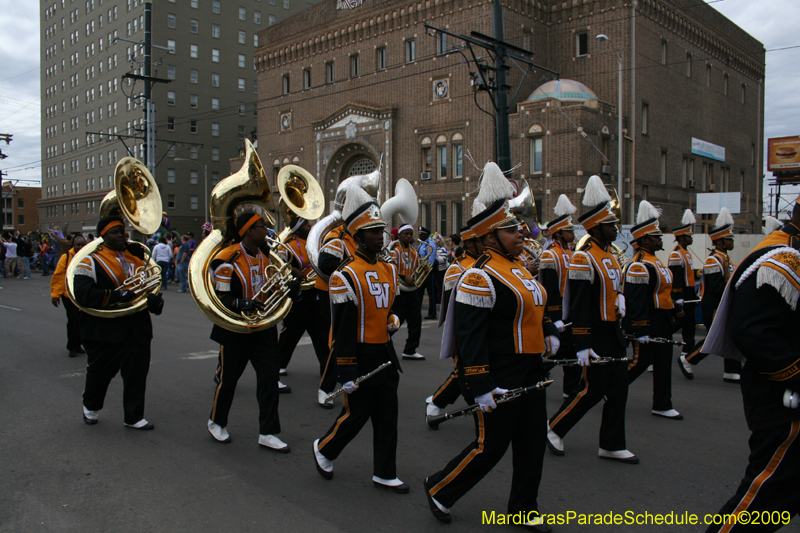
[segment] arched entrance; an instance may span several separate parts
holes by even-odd
[[[334,190],[345,179],[351,176],[368,174],[377,168],[379,158],[373,152],[370,147],[358,142],[349,142],[338,149],[331,158],[326,171],[326,180]]]

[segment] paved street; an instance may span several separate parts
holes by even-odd
[[[482,511],[504,513],[511,475],[511,451],[486,478],[454,507],[451,526],[439,525],[428,511],[421,480],[441,467],[473,438],[472,420],[458,418],[431,432],[424,423],[424,401],[449,373],[451,362],[437,360],[440,333],[432,321],[425,321],[420,352],[429,355],[426,361],[404,361],[400,385],[398,476],[412,487],[408,496],[375,489],[371,482],[371,427],[366,427],[335,463],[335,478],[327,482],[318,475],[312,463],[312,442],[324,433],[340,410],[326,411],[316,406],[317,363],[307,339],[302,340],[284,381],[293,388],[293,394],[281,396],[282,437],[293,449],[285,456],[258,447],[254,372],[249,368],[240,382],[227,427],[234,441],[227,446],[214,442],[205,429],[212,398],[217,345],[208,339],[211,327],[188,294],[177,294],[173,284],[165,294],[164,315],[154,318],[152,361],[148,383],[146,417],[156,425],[154,432],[136,432],[122,426],[121,379],[113,380],[98,426],[86,426],[80,417],[86,357],[67,358],[65,312],[50,305],[49,279],[35,273],[31,281],[0,279],[0,332],[3,336],[0,363],[0,400],[3,428],[0,434],[0,531],[240,531],[487,531],[495,528],[481,524]],[[596,408],[565,438],[566,456],[556,457],[547,452],[539,501],[542,512],[609,513],[713,513],[732,495],[746,467],[748,437],[738,387],[721,381],[722,362],[713,356],[697,367],[695,381],[686,381],[673,364],[674,406],[687,417],[683,421],[660,419],[650,415],[651,374],[644,374],[630,389],[627,416],[628,447],[641,458],[641,464],[632,466],[601,460],[596,456],[600,409]],[[574,524],[553,527],[556,532],[601,531],[703,531],[705,526],[591,526]],[[557,382],[548,393],[548,412],[552,414],[560,404],[561,369],[554,370]],[[800,531],[797,522],[783,531]]]

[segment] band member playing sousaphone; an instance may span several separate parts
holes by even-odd
[[[451,522],[450,508],[491,470],[511,445],[514,457],[508,513],[520,513],[532,521],[524,525],[539,531],[550,531],[538,516],[538,493],[545,447],[546,400],[542,391],[497,405],[493,395],[506,393],[510,389],[531,386],[545,378],[541,354],[557,352],[559,343],[557,330],[545,313],[546,293],[532,275],[516,260],[522,251],[523,240],[518,221],[509,208],[507,199],[514,190],[497,165],[490,162],[484,168],[478,200],[487,208],[468,222],[485,247],[485,251],[461,277],[455,288],[455,300],[448,312],[443,343],[443,355],[450,356],[457,350],[459,377],[466,402],[481,406],[474,416],[477,438],[438,472],[426,478],[424,485],[431,512],[440,522]]]
[[[281,430],[278,409],[279,398],[278,387],[277,333],[274,327],[244,333],[232,330],[215,323],[210,338],[220,344],[219,362],[216,375],[218,380],[208,424],[209,433],[219,442],[228,443],[232,440],[227,430],[228,416],[238,381],[249,362],[256,372],[257,386],[256,394],[259,407],[259,434],[258,443],[268,449],[282,453],[289,453],[290,447],[276,436]],[[266,280],[270,259],[265,241],[270,223],[259,211],[245,210],[237,215],[235,226],[236,242],[223,249],[210,264],[213,277],[214,289],[220,302],[233,313],[252,313],[264,308],[260,291]],[[298,297],[300,290],[299,283],[293,279],[289,284],[291,297]]]
[[[397,493],[407,493],[410,489],[397,477],[396,466],[399,365],[389,333],[397,329],[399,322],[390,312],[397,290],[397,274],[395,265],[377,259],[383,245],[383,229],[386,224],[382,219],[379,205],[360,187],[348,190],[342,214],[348,231],[358,245],[355,254],[340,265],[330,278],[330,296],[332,308],[332,356],[336,361],[337,380],[342,383],[345,391],[343,408],[337,419],[323,437],[314,441],[313,447],[316,469],[324,479],[333,479],[333,462],[370,419],[373,427],[373,471],[372,480],[375,486]],[[360,376],[365,376],[387,362],[392,363],[360,384],[356,383]]]

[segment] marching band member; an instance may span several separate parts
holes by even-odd
[[[161,294],[149,294],[147,298],[147,309],[125,316],[110,318],[96,316],[83,312],[80,317],[80,336],[88,355],[88,363],[83,398],[83,420],[88,425],[96,424],[111,380],[120,372],[123,382],[124,425],[139,430],[152,430],[155,426],[144,418],[146,381],[149,369],[152,326],[149,313],[159,315],[164,307]],[[82,260],[75,269],[74,286],[75,297],[79,306],[102,310],[113,304],[130,302],[137,297],[133,291],[120,288],[125,280],[133,275],[137,268],[144,266],[142,247],[129,245],[122,218],[114,216],[103,217],[98,223],[97,233],[103,240],[103,245]]]
[[[427,261],[433,266],[431,272],[427,277],[419,288],[420,294],[420,307],[424,299],[425,292],[427,292],[429,297],[429,303],[428,314],[424,317],[427,319],[436,319],[436,296],[437,292],[434,272],[438,267],[437,246],[431,236],[430,230],[426,227],[420,226],[418,229],[419,241],[417,244],[417,252],[420,257],[427,257]]]
[[[703,310],[703,322],[708,332],[712,324],[726,286],[736,266],[729,257],[728,252],[734,249],[734,235],[731,230],[733,223],[733,219],[728,209],[723,207],[716,220],[715,227],[708,232],[714,248],[703,265],[701,310]],[[739,384],[741,368],[741,363],[737,360],[725,358],[724,363],[723,381]],[[693,365],[699,364],[707,355],[699,350],[695,350],[685,357],[685,361]],[[678,366],[685,371],[685,365]]]
[[[320,292],[316,287],[301,291],[301,297],[293,303],[292,308],[283,320],[283,328],[278,337],[279,374],[284,375],[295,349],[304,332],[308,332],[321,369],[323,371],[329,355],[328,340],[328,328],[325,323],[315,319],[321,312],[320,308],[321,303]],[[277,251],[283,260],[291,265],[293,275],[298,281],[303,280],[313,271],[306,248],[306,240],[312,225],[310,221],[300,217],[293,217],[290,221],[290,235]],[[279,382],[279,392],[286,393],[290,391],[289,387]]]
[[[420,343],[422,318],[421,312],[423,292],[422,288],[415,288],[413,274],[420,259],[418,251],[414,245],[414,229],[410,224],[405,224],[399,228],[398,235],[399,244],[392,249],[392,259],[398,270],[398,278],[413,289],[406,291],[400,290],[396,296],[392,312],[400,319],[400,326],[408,320],[408,336],[402,354],[403,359],[419,360],[426,359],[423,355],[418,353],[417,349]]]
[[[652,415],[679,420],[683,419],[682,415],[673,408],[671,398],[671,378],[672,344],[650,342],[652,338],[672,338],[672,314],[675,307],[672,298],[672,276],[670,270],[656,257],[655,252],[663,249],[662,236],[659,225],[661,210],[646,201],[641,201],[637,215],[637,224],[630,230],[639,247],[637,253],[626,268],[623,286],[623,291],[627,304],[627,313],[623,323],[625,332],[636,337],[633,346],[634,357],[628,368],[629,384],[636,380],[649,366],[653,364],[653,392]]]
[[[332,357],[336,359],[337,378],[347,392],[344,398],[344,406],[338,418],[322,438],[315,440],[313,446],[317,471],[326,479],[333,478],[333,462],[367,422],[371,418],[373,429],[373,482],[376,487],[388,489],[396,493],[406,493],[410,490],[396,475],[399,365],[389,333],[399,325],[397,319],[390,311],[397,289],[397,274],[394,264],[381,261],[377,257],[383,246],[383,229],[385,225],[378,204],[359,187],[348,191],[342,212],[348,232],[352,235],[358,247],[354,255],[340,265],[330,278],[330,297],[332,305]],[[361,384],[354,383],[357,377],[371,372],[387,361],[392,364]]]
[[[573,253],[570,247],[574,240],[574,230],[571,217],[577,209],[563,193],[558,199],[554,211],[556,218],[548,224],[551,234],[551,244],[542,254],[539,264],[538,280],[546,289],[548,296],[546,307],[546,314],[551,319],[561,335],[561,342],[560,349],[554,358],[561,359],[574,359],[576,356],[573,343],[571,329],[563,323],[563,299],[567,283],[570,260]],[[577,366],[564,366],[563,394],[565,398],[578,386],[581,378],[581,369]]]
[[[228,443],[232,441],[227,430],[228,416],[238,381],[250,361],[256,373],[257,385],[256,395],[259,407],[259,434],[258,443],[268,449],[282,453],[289,453],[290,447],[276,436],[281,430],[278,412],[278,368],[277,335],[274,327],[259,331],[244,333],[234,332],[215,324],[211,333],[211,339],[220,344],[219,361],[216,373],[218,380],[208,425],[209,433],[219,442]],[[263,307],[260,290],[265,283],[265,270],[270,261],[268,253],[263,251],[269,222],[259,213],[248,211],[239,214],[235,226],[239,242],[224,249],[211,264],[216,293],[224,306],[236,313],[257,311]],[[293,299],[299,292],[299,283],[294,279],[290,284]]]
[[[444,324],[449,306],[452,291],[462,274],[474,265],[475,261],[484,251],[484,247],[473,230],[468,226],[464,226],[460,231],[464,253],[453,262],[445,273],[441,311],[439,322],[440,327]],[[454,361],[454,368],[445,381],[432,396],[427,399],[426,417],[436,416],[444,413],[447,406],[453,404],[461,395],[461,391],[458,378],[457,356]],[[472,209],[477,214],[486,207],[476,201]],[[479,210],[475,211],[477,205]]]
[[[693,379],[691,364],[686,361],[687,350],[695,344],[696,316],[697,304],[689,302],[697,299],[695,288],[695,273],[692,254],[688,248],[693,242],[693,224],[697,221],[691,210],[686,209],[682,218],[681,225],[673,229],[673,235],[677,243],[668,260],[668,265],[673,277],[673,290],[672,297],[675,304],[683,306],[683,320],[681,328],[682,338],[684,345],[678,360],[678,367],[687,379]]]
[[[618,220],[610,206],[611,198],[599,176],[592,176],[586,186],[582,203],[589,208],[579,219],[591,238],[571,256],[568,275],[568,318],[572,323],[572,337],[577,356],[583,367],[580,387],[572,391],[559,410],[549,421],[548,447],[556,455],[564,455],[563,439],[576,423],[596,404],[604,400],[599,439],[599,457],[631,464],[639,463],[639,458],[626,449],[625,426],[625,411],[628,393],[627,365],[622,361],[593,366],[590,360],[601,357],[625,358],[626,346],[618,320],[625,315],[625,299],[620,292],[621,271],[617,259],[608,249],[616,238]]]
[[[66,290],[66,271],[75,254],[88,243],[83,235],[75,234],[72,240],[72,247],[60,257],[54,273],[51,279],[51,302],[57,308],[60,300],[64,306],[67,317],[67,348],[69,357],[73,358],[86,353],[81,347],[80,328],[80,311],[70,299]]]
[[[800,196],[794,206],[791,221],[780,230],[770,233],[742,262],[733,275],[704,346],[704,351],[730,357],[740,355],[745,361],[741,377],[741,385],[745,416],[751,435],[749,439],[750,453],[744,476],[735,494],[719,511],[719,515],[739,517],[745,511],[752,517],[775,513],[795,516],[800,508],[800,491],[795,490],[800,471],[800,362],[797,348],[800,343],[798,303],[800,296]],[[736,533],[748,531],[776,531],[781,525],[776,521],[756,525],[744,519],[708,526],[707,533]]]
[[[516,260],[522,251],[523,241],[518,221],[509,208],[507,199],[514,191],[496,164],[490,162],[485,167],[477,200],[488,207],[468,222],[485,247],[485,252],[462,276],[454,289],[456,294],[453,308],[448,310],[448,322],[457,336],[459,377],[466,400],[482,407],[474,416],[477,438],[447,464],[444,469],[426,478],[424,485],[431,511],[438,520],[446,523],[451,521],[449,508],[483,478],[503,456],[511,443],[514,457],[511,489],[508,505],[508,513],[521,513],[532,518],[539,512],[537,500],[545,446],[546,400],[543,392],[523,396],[511,402],[496,404],[492,395],[505,393],[509,389],[533,385],[545,377],[541,354],[558,351],[558,332],[546,315],[544,306],[547,295],[539,283]],[[537,519],[525,525],[538,531],[550,531],[549,526]]]

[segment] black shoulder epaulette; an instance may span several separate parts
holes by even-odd
[[[474,268],[482,269],[487,262],[491,259],[491,255],[487,253],[483,253],[476,261],[476,262],[473,267]]]
[[[354,256],[349,256],[344,259],[343,260],[336,269],[338,271],[342,269],[345,266],[354,260]]]
[[[591,239],[588,239],[581,247],[579,251],[587,251],[592,247],[592,243],[593,244]]]

